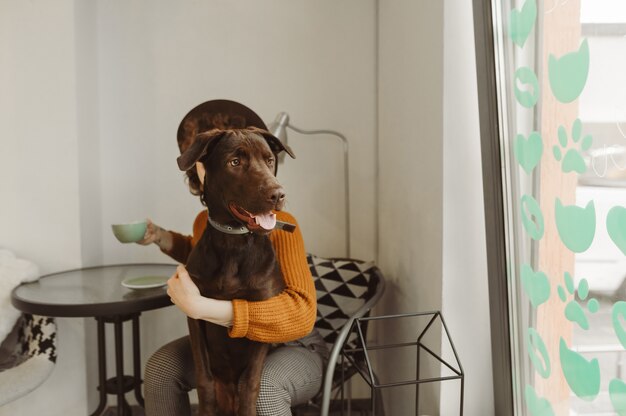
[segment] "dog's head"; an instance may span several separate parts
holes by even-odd
[[[242,222],[252,231],[263,232],[274,228],[276,220],[273,211],[281,210],[284,206],[285,192],[275,176],[275,166],[278,152],[286,151],[292,158],[296,158],[291,149],[267,131],[256,128],[247,129],[213,130],[198,134],[192,143],[177,159],[179,168],[184,171],[192,169],[198,161],[204,166],[205,172],[203,191],[203,198],[213,218],[218,221],[225,221],[225,216],[229,215]]]

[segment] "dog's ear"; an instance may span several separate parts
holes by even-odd
[[[292,150],[289,146],[283,143],[276,137],[267,131],[259,128],[253,127],[249,127],[248,129],[253,132],[260,135],[265,139],[273,153],[277,154],[281,152],[281,151],[285,151],[290,157],[296,159],[295,155]]]
[[[194,139],[193,143],[177,158],[177,163],[181,171],[186,171],[192,168],[198,160],[199,161],[205,155],[210,153],[211,150],[216,144],[227,132],[223,130],[214,129],[209,131],[198,134]]]

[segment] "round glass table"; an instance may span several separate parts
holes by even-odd
[[[131,415],[131,410],[125,398],[125,393],[134,390],[138,403],[143,406],[140,354],[139,329],[139,317],[142,312],[172,305],[165,286],[158,286],[159,277],[163,282],[175,272],[177,265],[167,264],[121,264],[84,268],[55,273],[40,277],[38,281],[22,284],[13,290],[11,298],[13,306],[24,313],[55,317],[94,317],[97,322],[97,334],[100,402],[97,409],[91,415],[100,415],[107,405],[107,393],[117,395],[117,415]],[[132,320],[133,355],[133,376],[123,375],[123,322]],[[116,376],[107,380],[106,369],[105,322],[114,324],[116,367]],[[122,281],[137,280],[151,283],[140,289],[131,289],[122,285]]]

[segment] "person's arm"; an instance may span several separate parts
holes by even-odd
[[[188,316],[194,319],[199,319],[206,320],[219,325],[227,327],[232,326],[233,309],[231,301],[219,300],[203,297],[191,278],[183,265],[179,265],[175,273],[167,282],[168,286],[167,292],[172,302]]]
[[[232,300],[233,312],[233,324],[229,331],[230,337],[246,337],[253,340],[269,343],[291,341],[305,336],[312,330],[316,317],[316,293],[313,281],[306,258],[306,254],[302,235],[297,225],[296,230],[292,233],[280,230],[273,231],[270,237],[283,273],[286,288],[279,294],[269,299],[255,302],[238,299]],[[278,215],[279,220],[296,224],[295,217],[281,211]]]
[[[185,264],[190,253],[193,247],[192,238],[191,236],[186,236],[173,231],[163,230],[165,234],[169,236],[170,244],[168,245],[162,245],[157,243],[162,252],[177,261],[177,262]]]

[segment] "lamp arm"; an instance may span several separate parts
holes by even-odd
[[[351,238],[350,229],[350,201],[349,194],[350,196],[349,185],[349,160],[348,156],[349,148],[347,137],[342,134],[333,130],[304,130],[296,127],[289,123],[285,126],[300,134],[312,135],[323,134],[335,136],[341,140],[343,146],[344,160],[344,173],[345,183],[344,187],[345,191],[345,203],[346,209],[345,213],[346,235],[346,254],[349,259],[351,256],[351,246],[350,242]]]

